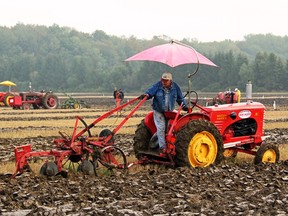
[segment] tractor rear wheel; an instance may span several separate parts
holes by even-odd
[[[9,103],[10,98],[14,97],[14,95],[10,93],[7,93],[4,97],[4,102],[5,106],[9,107],[10,105],[10,101]]]
[[[77,102],[75,103],[74,103],[73,107],[74,105],[74,109],[80,109],[81,107],[81,105]]]
[[[56,109],[58,106],[59,102],[58,97],[54,94],[50,93],[46,93],[46,94],[43,99],[43,107],[46,109]]]
[[[200,167],[206,167],[211,165],[220,163],[223,159],[223,152],[224,150],[223,145],[223,141],[220,133],[216,127],[210,122],[205,120],[194,120],[189,122],[184,126],[180,130],[177,134],[176,143],[175,142],[176,151],[175,162],[177,166]]]
[[[149,149],[149,142],[152,136],[149,130],[145,124],[143,119],[140,124],[137,127],[136,132],[135,130],[135,135],[133,139],[134,141],[133,147],[135,155],[137,159],[140,159],[139,151],[144,151]]]
[[[280,155],[278,147],[276,145],[269,143],[271,144],[262,144],[257,151],[255,155],[254,162],[255,165],[263,163],[277,163],[279,160]]]

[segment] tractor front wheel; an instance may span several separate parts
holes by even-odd
[[[254,162],[255,165],[263,163],[277,163],[279,160],[280,155],[279,150],[277,146],[272,144],[262,144],[257,151],[255,155]]]
[[[177,133],[175,146],[176,150],[175,162],[177,166],[200,167],[206,167],[211,165],[220,163],[223,159],[223,152],[224,150],[223,145],[223,141],[220,133],[216,127],[210,122],[205,120],[194,120],[189,122]]]

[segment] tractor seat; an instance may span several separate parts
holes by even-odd
[[[166,119],[175,119],[176,115],[177,115],[177,111],[175,110],[171,111],[168,111],[164,112],[164,115]],[[178,115],[181,117],[182,115],[183,114]]]

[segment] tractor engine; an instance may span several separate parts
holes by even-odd
[[[227,143],[229,147],[239,146],[243,144],[248,144],[250,141],[257,144],[258,143],[257,138],[260,144],[262,140],[258,138],[264,137],[264,120],[265,108],[263,104],[256,102],[243,102],[239,103],[216,105],[204,108],[208,113],[211,122],[217,127],[221,134],[223,139],[224,147]]]

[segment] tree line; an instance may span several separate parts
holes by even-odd
[[[56,24],[48,27],[46,26],[18,24],[12,27],[0,27],[0,69],[1,81],[10,80],[16,83],[18,91],[27,91],[30,82],[34,90],[52,90],[56,92],[111,92],[116,88],[121,88],[126,92],[141,92],[159,79],[161,74],[167,70],[173,72],[174,80],[185,90],[187,89],[188,75],[195,71],[197,65],[184,65],[174,68],[170,68],[164,64],[152,62],[125,62],[124,60],[138,52],[156,45],[168,43],[171,39],[167,35],[155,36],[150,40],[139,39],[133,36],[127,38],[108,35],[103,30],[96,30],[91,34],[80,32],[68,27],[60,27]],[[270,34],[260,35],[247,35],[243,41],[235,41],[227,40],[219,42],[202,43],[194,39],[184,38],[181,42],[191,46],[214,62],[219,68],[201,65],[197,74],[191,77],[192,89],[205,92],[220,91],[235,87],[244,90],[248,80],[252,81],[254,91],[268,92],[266,91],[288,91],[288,86],[286,82],[288,78],[288,36],[281,37]]]

